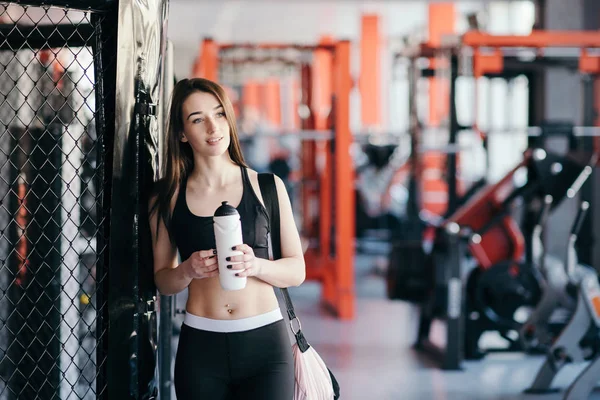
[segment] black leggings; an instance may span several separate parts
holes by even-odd
[[[291,347],[284,319],[268,325],[243,332],[221,333],[199,330],[183,324],[180,335],[175,365],[174,382],[178,400],[255,400],[292,400],[294,391],[294,367]]]

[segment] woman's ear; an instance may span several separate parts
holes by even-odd
[[[182,131],[179,135],[180,137],[180,141],[186,143],[184,142],[188,142],[188,140],[184,133]]]

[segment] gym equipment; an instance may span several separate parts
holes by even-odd
[[[514,210],[513,204],[519,199],[526,204],[537,198],[551,196],[554,200],[548,208],[551,210],[558,206],[566,195],[579,188],[583,182],[580,176],[585,167],[596,161],[593,155],[586,152],[574,152],[561,156],[538,149],[529,149],[520,163],[496,184],[488,186],[475,195],[436,228],[431,251],[425,254],[425,264],[422,274],[431,274],[430,286],[422,289],[426,293],[422,298],[417,348],[428,349],[432,347],[431,326],[434,321],[443,322],[448,319],[448,295],[457,291],[455,283],[451,283],[451,277],[457,274],[448,271],[445,263],[455,244],[449,242],[444,231],[452,222],[459,227],[459,250],[461,260],[457,262],[461,279],[466,279],[464,307],[465,320],[459,347],[463,347],[465,359],[481,358],[485,353],[479,347],[480,336],[487,331],[496,331],[509,342],[508,350],[520,350],[518,331],[521,325],[514,317],[518,308],[525,306],[534,307],[541,298],[542,290],[538,271],[531,263],[523,261],[524,249],[524,237],[512,214]],[[514,186],[514,175],[520,168],[526,168],[529,173],[528,183],[520,187]],[[460,355],[460,351],[448,347],[456,344],[456,339],[447,335],[444,353]],[[460,365],[459,359],[445,365]],[[467,262],[471,262],[474,266],[467,271]],[[464,250],[460,248],[465,243]]]
[[[600,288],[597,272],[591,267],[579,264],[575,255],[575,243],[578,231],[590,204],[584,201],[581,205],[569,239],[569,255],[566,272],[569,279],[566,290],[576,301],[576,308],[569,322],[548,351],[546,359],[540,368],[530,388],[525,393],[546,393],[557,389],[550,389],[551,383],[562,367],[569,363],[580,363],[593,358],[592,367],[585,370],[570,387],[570,394],[566,398],[579,399],[587,398],[579,396],[589,387],[588,394],[591,389],[590,384],[590,373],[599,367],[593,364],[598,361],[600,346]],[[598,379],[598,375],[596,372],[594,384]],[[579,397],[572,397],[577,393]]]
[[[534,228],[534,239],[533,243],[537,266],[539,269],[543,295],[540,301],[520,330],[520,336],[522,347],[529,351],[536,350],[547,351],[568,321],[576,306],[576,297],[569,293],[569,274],[584,274],[590,267],[578,265],[575,244],[580,229],[589,203],[583,201],[581,210],[577,215],[570,234],[567,252],[567,259],[564,263],[546,254],[541,238],[543,226],[539,225]],[[577,193],[579,189],[592,173],[592,169],[589,165],[582,172],[574,184],[568,191],[567,196],[572,199]],[[542,212],[544,221],[546,216],[548,207],[552,201],[552,196],[546,196],[544,209]]]
[[[459,35],[447,34],[442,42],[434,35],[424,42],[418,37],[404,38],[406,45],[394,58],[394,65],[403,68],[409,84],[409,106],[411,149],[418,149],[411,156],[411,182],[409,186],[409,198],[417,212],[425,207],[424,200],[420,200],[423,164],[418,150],[429,137],[428,132],[436,128],[438,132],[432,133],[436,138],[447,137],[449,146],[457,146],[459,135],[474,135],[480,138],[480,146],[486,156],[486,165],[476,169],[481,170],[492,165],[489,139],[497,133],[501,136],[511,133],[516,133],[522,144],[530,148],[541,147],[541,140],[534,136],[546,135],[547,126],[533,126],[544,120],[546,116],[538,115],[535,103],[538,96],[529,95],[529,114],[526,121],[513,121],[508,119],[501,129],[492,128],[486,118],[475,118],[467,124],[459,123],[456,107],[457,78],[461,77],[465,81],[472,81],[475,89],[487,78],[502,78],[512,82],[516,79],[526,79],[533,88],[543,76],[542,72],[549,66],[560,67],[582,75],[584,90],[584,127],[571,127],[570,143],[576,137],[581,148],[593,148],[598,153],[598,141],[592,141],[590,136],[597,135],[597,127],[593,127],[594,117],[593,77],[600,72],[600,64],[597,55],[589,52],[600,47],[600,34],[596,31],[569,31],[563,32],[533,31],[527,35],[494,35],[474,30]],[[416,89],[418,81],[433,78],[446,87],[444,100],[439,98],[441,91],[429,91],[430,101],[443,104],[444,124],[437,126],[430,121],[425,123],[416,112],[417,96],[422,96],[422,91]],[[459,207],[457,203],[462,176],[458,171],[458,158],[462,154],[448,154],[445,172],[448,197],[448,207],[452,213]],[[591,243],[580,242],[580,252],[584,259],[591,260],[593,252]],[[521,51],[529,51],[536,56],[525,60],[515,55]],[[473,90],[474,105],[487,101],[478,97],[479,90]],[[586,236],[591,236],[591,223],[582,228]],[[528,223],[523,226],[528,239],[530,235],[529,228],[532,224]],[[526,253],[530,262],[530,244],[526,241]],[[509,106],[510,100],[505,98],[505,103]],[[593,197],[588,191],[584,196]]]
[[[589,364],[571,384],[568,388],[565,395],[564,400],[576,400],[588,398],[598,381],[600,374],[600,346],[599,342],[595,342],[594,355]],[[578,304],[585,302],[587,316],[590,320],[589,324],[593,324],[593,330],[595,333],[595,338],[597,341],[600,334],[600,288],[597,277],[590,275],[583,280],[581,285],[582,289],[581,294],[578,299]]]
[[[419,336],[414,348],[427,352],[438,358],[443,369],[452,370],[460,369],[463,357],[462,342],[464,327],[464,306],[461,271],[462,267],[462,254],[465,241],[474,239],[468,231],[460,229],[459,225],[454,222],[446,223],[440,233],[439,238],[443,239],[447,247],[447,252],[445,257],[438,259],[444,263],[445,278],[448,284],[444,287],[436,287],[435,297],[444,300],[443,309],[439,303],[425,302],[421,308],[421,316],[419,326]],[[433,323],[444,321],[445,327],[445,335],[428,335]],[[427,317],[436,314],[438,321]],[[440,268],[434,272],[440,272]],[[427,336],[422,335],[426,332]]]
[[[394,178],[406,168],[406,157],[401,150],[401,146],[394,144],[383,144],[379,145],[368,143],[362,146],[363,158],[356,169],[356,235],[357,239],[367,238],[369,233],[379,229],[379,237],[390,238],[394,241],[395,235],[399,235],[402,231],[401,222],[406,213],[405,206],[405,198],[394,202],[394,198],[400,196],[391,194],[391,188],[394,184]],[[382,236],[382,233],[387,233],[387,236]],[[388,195],[390,200],[386,201]]]
[[[519,331],[519,335],[522,347],[529,352],[546,351],[565,324],[564,320],[555,324],[556,319],[552,317],[557,309],[565,309],[571,312],[575,307],[575,302],[566,291],[568,280],[566,269],[563,263],[546,253],[543,238],[549,209],[553,200],[551,195],[544,197],[544,203],[539,222],[533,229],[532,248],[534,266],[538,269],[539,273],[538,279],[541,285],[542,297]]]
[[[542,292],[542,285],[539,279],[539,272],[531,262],[522,261],[523,249],[523,237],[517,224],[508,214],[512,203],[519,196],[526,204],[534,199],[550,195],[554,200],[549,208],[551,210],[558,206],[565,196],[574,196],[588,176],[586,167],[597,162],[594,154],[583,152],[571,152],[564,157],[536,148],[524,160],[529,172],[529,180],[527,184],[515,190],[506,197],[495,215],[494,208],[499,205],[493,194],[507,187],[499,187],[460,209],[451,220],[456,221],[462,226],[468,226],[481,236],[481,242],[469,245],[470,252],[478,265],[469,274],[467,282],[467,316],[465,338],[465,354],[467,358],[479,358],[484,355],[478,345],[481,335],[487,331],[496,331],[509,342],[508,350],[521,350],[518,333],[521,324],[514,318],[517,310],[524,306],[534,307],[540,300]],[[481,223],[481,218],[485,218],[485,207],[491,211],[485,224]]]
[[[420,219],[416,221],[412,220],[402,221],[401,238],[396,237],[390,252],[386,278],[387,297],[392,300],[402,300],[421,304],[429,298],[430,289],[434,283],[432,263],[427,261],[437,232],[449,215],[438,216],[423,209],[419,214]],[[464,204],[486,185],[484,180],[480,180],[473,185],[458,201],[460,205]],[[462,232],[462,239],[468,239],[467,232]]]

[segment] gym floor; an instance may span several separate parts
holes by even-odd
[[[320,287],[318,283],[308,282],[290,291],[308,341],[321,355],[340,383],[343,400],[553,400],[561,399],[561,393],[542,395],[526,395],[522,392],[530,385],[543,360],[543,356],[531,356],[518,353],[496,353],[488,356],[482,360],[465,362],[463,371],[441,371],[427,355],[418,353],[411,348],[416,336],[418,313],[416,308],[405,302],[393,302],[386,299],[384,281],[375,268],[377,259],[372,256],[358,255],[355,263],[357,296],[356,317],[353,321],[339,321],[319,308]],[[565,367],[557,377],[555,383],[557,388],[565,389],[585,365]],[[589,399],[600,399],[600,390]],[[175,335],[173,346],[175,352],[177,340]],[[177,399],[173,391],[172,399]]]

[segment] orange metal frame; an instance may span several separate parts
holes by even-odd
[[[600,54],[589,54],[589,49],[600,49],[600,31],[551,31],[533,30],[530,35],[520,36],[508,36],[492,35],[474,31],[468,32],[462,37],[462,45],[474,48],[473,70],[475,76],[479,77],[487,73],[498,73],[502,71],[504,61],[502,48],[533,48],[538,49],[552,47],[567,47],[580,49],[579,60],[579,69],[581,73],[595,75],[595,110],[600,110],[600,71]],[[595,152],[600,152],[600,138],[593,138]],[[491,52],[484,53],[481,48],[492,48]],[[595,126],[600,126],[600,116],[595,122]]]
[[[466,46],[475,47],[528,47],[532,48],[555,47],[570,47],[591,48],[600,47],[600,31],[585,31],[535,30],[527,35],[494,35],[477,31],[470,31],[465,33],[462,38],[462,44]]]
[[[471,47],[473,51],[473,73],[475,77],[480,77],[486,74],[498,74],[504,71],[504,48],[527,48],[537,50],[545,48],[570,48],[579,49],[579,71],[586,74],[594,75],[595,108],[597,117],[593,125],[600,126],[600,72],[600,56],[598,52],[591,54],[590,49],[600,50],[600,31],[550,31],[534,30],[528,35],[493,35],[477,31],[470,31],[462,35],[460,42],[454,46],[444,46],[440,36],[451,34],[451,25],[445,25],[444,19],[448,20],[447,15],[451,13],[452,9],[451,4],[435,3],[430,5],[430,24],[429,41],[420,44],[416,52],[409,55],[411,59],[428,58],[432,69],[447,68],[449,63],[447,59],[435,58],[439,51],[446,50],[453,52],[465,47]],[[600,154],[600,138],[594,138],[594,149]],[[435,93],[430,92],[430,104],[432,108],[435,101]],[[433,119],[429,122],[435,126],[437,121]]]
[[[420,180],[421,194],[421,207],[437,215],[442,215],[446,212],[448,205],[448,183],[444,177],[447,166],[447,155],[441,152],[430,151],[420,156],[421,168]],[[437,47],[441,45],[443,36],[455,33],[456,7],[453,2],[441,2],[439,3],[429,3],[428,8],[428,42],[430,46]],[[434,127],[439,127],[443,121],[449,117],[450,111],[450,104],[448,100],[450,93],[450,82],[447,77],[439,76],[428,77],[429,85],[429,116],[428,125]],[[430,69],[447,67],[445,60],[429,56]],[[456,165],[460,165],[457,154]]]
[[[446,169],[447,155],[442,152],[431,150],[418,155],[413,163],[413,173],[419,185],[419,198],[420,208],[438,215],[444,214],[448,206],[448,185],[443,175]],[[429,69],[435,69],[448,68],[450,64],[446,59],[436,58],[436,50],[441,47],[443,36],[455,33],[455,4],[451,2],[436,2],[428,5],[428,42],[421,45],[418,58],[424,57],[428,59]],[[449,117],[450,109],[450,104],[448,100],[450,93],[450,82],[447,77],[439,76],[428,77],[429,87],[429,114],[428,125],[434,127],[439,127],[443,121]],[[404,175],[405,171],[397,171],[398,176]],[[456,155],[458,165],[459,155]],[[462,183],[459,181],[459,189]]]
[[[591,48],[600,48],[600,31],[545,31],[537,30],[528,35],[513,35],[509,36],[497,35],[492,35],[476,31],[471,31],[464,34],[462,38],[462,45],[474,48],[474,76],[479,77],[487,73],[497,73],[503,70],[503,55],[502,48],[533,48],[538,49],[552,47],[568,47],[581,49],[579,67],[582,73],[600,74],[600,55],[590,55],[587,50]],[[482,52],[481,48],[491,48],[492,52]]]
[[[579,49],[579,72],[594,75],[595,83],[596,110],[600,110],[600,64],[600,57],[598,53],[590,54],[590,49],[600,50],[600,31],[593,30],[585,31],[574,30],[568,31],[557,31],[533,30],[529,35],[494,35],[478,31],[469,31],[463,35],[457,48],[466,47],[473,47],[473,75],[478,78],[486,74],[500,74],[504,68],[504,54],[503,49],[510,48],[526,48],[538,50],[546,48],[572,48]],[[433,59],[437,51],[443,48],[440,41],[431,41],[420,44],[419,56]],[[600,138],[594,138],[594,149],[600,153]],[[595,126],[600,126],[600,116],[595,121]]]
[[[370,128],[380,128],[382,123],[381,94],[380,69],[381,40],[379,16],[375,14],[362,15],[361,24],[360,57],[360,69],[359,86],[361,102],[361,116],[363,125]]]
[[[240,47],[270,49],[297,49],[314,51],[314,65],[302,65],[302,75],[304,104],[308,104],[311,109],[311,118],[303,122],[303,129],[334,129],[333,142],[327,141],[304,140],[302,146],[302,182],[318,182],[318,189],[302,184],[303,222],[301,230],[313,237],[318,237],[318,246],[310,246],[305,255],[308,279],[322,282],[322,302],[341,319],[353,319],[355,314],[354,263],[355,204],[354,193],[354,172],[350,152],[352,137],[349,124],[351,80],[350,67],[350,42],[326,40],[314,46],[273,43],[251,44],[219,44],[209,38],[202,43],[201,51],[191,74],[218,81],[219,50]],[[310,214],[311,205],[318,203],[315,219]],[[321,113],[322,108],[330,107],[331,113]]]
[[[477,78],[489,73],[493,74],[502,72],[504,67],[504,57],[503,48],[528,48],[532,49],[555,48],[580,48],[579,69],[582,73],[595,74],[600,74],[600,54],[589,54],[589,49],[600,49],[600,31],[554,31],[534,30],[528,35],[494,35],[477,31],[466,32],[462,37],[458,47],[470,47],[474,49],[473,58],[473,71]],[[438,40],[420,44],[419,56],[433,58],[438,50],[443,49]]]

